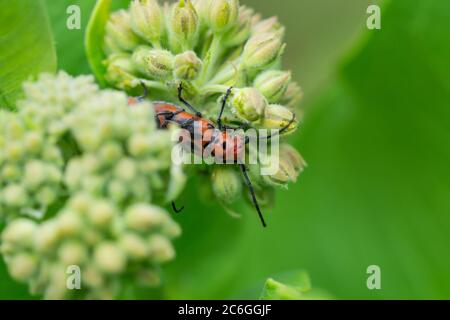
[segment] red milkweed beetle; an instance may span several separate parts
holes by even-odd
[[[181,82],[178,88],[178,98],[182,104],[188,108],[192,113],[187,112],[186,110],[174,104],[162,101],[156,101],[152,102],[155,109],[155,119],[159,128],[163,129],[167,128],[170,123],[175,123],[183,129],[187,129],[190,133],[193,142],[192,151],[203,151],[208,145],[213,144],[216,157],[223,157],[231,153],[233,157],[234,163],[239,165],[245,181],[251,195],[252,201],[261,221],[263,226],[266,227],[266,223],[258,203],[253,185],[248,175],[246,165],[238,163],[239,156],[249,142],[248,137],[237,135],[229,135],[225,130],[230,128],[223,125],[222,120],[223,113],[225,109],[227,101],[231,94],[233,87],[229,88],[223,98],[220,112],[217,121],[217,129],[215,124],[207,119],[188,102],[182,96],[183,87]],[[138,97],[130,97],[128,101],[129,105],[133,105],[142,101],[148,96],[148,90],[144,83],[141,83],[144,89],[143,95]],[[194,131],[194,127],[200,128],[202,137],[199,145],[195,146],[195,139],[193,139]],[[219,135],[213,136],[212,139],[204,139],[205,132],[209,130],[214,130],[218,129]],[[292,119],[284,128],[279,130],[278,135],[286,131],[295,120],[295,113]],[[184,207],[178,210],[172,201],[172,207],[176,212],[180,212]],[[264,138],[270,140],[275,136],[269,135]]]

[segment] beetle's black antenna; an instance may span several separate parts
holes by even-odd
[[[187,107],[198,117],[202,117],[202,116],[201,112],[197,111],[193,106],[182,97],[183,87],[182,83],[180,82],[178,89],[178,99]]]
[[[172,207],[175,212],[175,213],[179,213],[183,211],[184,207],[183,205],[180,209],[177,209],[176,205],[174,201],[172,201]]]
[[[222,118],[224,110],[226,106],[227,101],[229,97],[231,94],[233,87],[230,87],[227,91],[223,99],[220,113],[217,120],[218,128],[218,129],[222,131],[223,127],[222,122]]]
[[[294,113],[293,117],[287,125],[274,134],[270,134],[267,136],[260,138],[261,139],[270,140],[275,137],[280,135],[286,131],[291,125],[294,121],[295,121],[296,117]],[[250,139],[247,135],[245,138],[245,144],[248,144],[250,140]]]
[[[137,97],[136,99],[139,101],[143,101],[144,99],[148,97],[149,93],[148,87],[147,87],[143,81],[140,82],[140,83],[143,89],[143,93],[142,95]]]
[[[258,203],[256,197],[254,189],[250,179],[248,175],[246,166],[244,164],[240,164],[241,169],[245,179],[245,181],[249,189],[252,199],[252,201],[258,213],[260,219],[262,223],[263,227],[265,227],[267,226],[264,219],[263,215],[261,211]]]

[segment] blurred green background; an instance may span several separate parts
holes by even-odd
[[[278,193],[276,207],[265,210],[270,227],[262,229],[252,208],[242,205],[243,219],[233,220],[215,203],[201,194],[202,182],[193,178],[179,202],[186,205],[185,211],[175,218],[182,224],[184,234],[176,243],[178,258],[165,268],[165,297],[186,299],[239,298],[257,298],[265,278],[297,270],[307,270],[312,279],[313,287],[322,288],[338,299],[450,299],[450,109],[450,0],[397,0],[391,1],[335,0],[242,0],[267,16],[277,15],[287,27],[287,47],[285,67],[294,71],[294,78],[304,87],[305,97],[302,107],[306,110],[303,126],[293,141],[310,165],[295,186]],[[51,22],[55,34],[60,67],[74,74],[88,73],[89,69],[83,52],[83,31],[70,31],[65,28],[65,10],[69,4],[81,4],[84,26],[95,1],[89,0],[46,0]],[[0,298],[29,298],[26,288],[10,280],[2,263],[0,267]],[[368,3],[382,5],[382,29],[370,31],[366,27]],[[368,265],[380,265],[382,290],[368,290],[366,284]]]

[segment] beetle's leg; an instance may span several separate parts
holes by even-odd
[[[256,209],[263,226],[264,227],[266,227],[266,224],[263,216],[259,206],[251,180],[249,178],[245,164],[240,164],[241,170],[244,176],[245,181],[249,189],[252,199],[252,201]]]
[[[219,130],[221,130],[223,129],[222,120],[223,113],[226,106],[227,101],[229,97],[231,94],[233,87],[230,87],[227,91],[223,99],[220,113],[218,118],[217,121],[218,126]]]
[[[183,87],[181,81],[180,84],[178,88],[178,97],[181,102],[187,107],[198,117],[202,117],[202,114],[198,111],[182,97],[182,95]]]
[[[194,124],[195,120],[194,119],[190,119],[185,122],[179,125],[181,125],[181,128],[185,129]]]

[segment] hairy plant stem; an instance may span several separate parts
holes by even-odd
[[[223,36],[222,34],[215,34],[211,43],[210,47],[205,55],[205,59],[203,69],[197,82],[198,86],[202,86],[211,78],[211,74],[216,64],[218,59],[222,54],[221,48]]]

